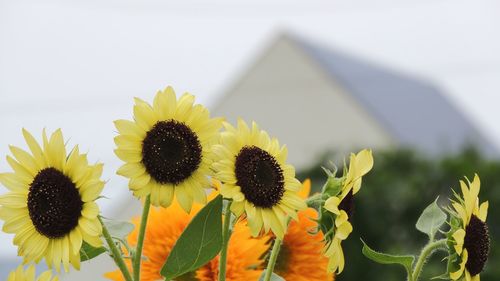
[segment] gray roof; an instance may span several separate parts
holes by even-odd
[[[457,151],[467,145],[474,145],[485,155],[494,157],[499,155],[498,149],[478,131],[462,113],[449,102],[435,86],[430,83],[373,65],[340,52],[331,50],[294,37],[293,40],[308,54],[330,75],[353,95],[393,136],[402,145],[415,147],[431,154],[451,153]]]

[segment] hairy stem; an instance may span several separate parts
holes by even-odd
[[[103,235],[108,245],[108,246],[111,251],[111,255],[116,265],[117,265],[126,281],[133,281],[132,277],[123,258],[121,251],[118,249],[115,243],[108,230],[103,222],[101,217],[100,216],[98,217],[103,229]]]
[[[415,266],[411,277],[411,281],[418,281],[419,279],[420,274],[426,261],[436,250],[443,249],[443,250],[447,248],[447,239],[443,239],[433,242],[431,242],[424,247],[419,257]]]

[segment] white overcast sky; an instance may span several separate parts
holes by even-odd
[[[92,160],[106,162],[105,178],[110,180],[105,193],[116,202],[128,196],[125,180],[113,175],[119,163],[112,151],[114,131],[112,120],[131,117],[132,97],[137,96],[150,100],[158,89],[172,84],[178,91],[189,91],[197,95],[198,101],[211,105],[279,31],[287,31],[396,70],[432,80],[496,143],[500,145],[500,109],[500,1],[490,0],[369,0],[245,1],[223,0],[216,1],[118,0],[0,0],[0,171],[9,170],[3,156],[8,153],[8,144],[23,145],[20,128],[25,127],[39,136],[44,126],[51,130],[61,127],[71,144],[80,144]],[[15,255],[15,249],[10,243],[11,236],[0,234],[0,257]],[[104,212],[109,212],[109,204],[103,202]]]

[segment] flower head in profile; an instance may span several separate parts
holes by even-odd
[[[22,265],[20,265],[16,270],[11,272],[7,278],[7,281],[58,281],[59,279],[56,275],[53,279],[52,277],[52,273],[51,271],[47,271],[43,273],[37,278],[36,277],[35,267],[32,265],[29,266],[26,271],[24,270]]]
[[[269,137],[267,133],[259,128],[255,122],[249,127],[241,118],[236,128],[228,123],[224,123],[225,130],[221,135],[221,143],[214,146],[215,161],[213,167],[216,172],[215,177],[224,183],[221,189],[221,194],[225,197],[233,200],[231,207],[232,212],[238,217],[245,213],[252,235],[256,236],[263,230],[267,233],[270,229],[276,236],[283,238],[289,216],[297,218],[297,210],[305,209],[306,205],[304,200],[297,195],[301,185],[295,177],[295,171],[294,167],[286,163],[287,151],[285,146],[281,147],[277,139]]]
[[[298,212],[298,220],[292,220],[284,237],[277,263],[275,268],[275,272],[286,280],[297,281],[315,281],[334,280],[333,273],[327,271],[329,259],[323,255],[323,245],[324,237],[322,232],[313,232],[317,226],[318,213],[314,208],[309,208]],[[310,180],[306,180],[300,193],[303,198],[307,198],[309,194],[311,184]]]
[[[141,99],[136,98],[134,108],[134,121],[124,120],[115,120],[115,125],[119,133],[115,138],[116,147],[115,154],[126,163],[116,172],[120,175],[129,178],[129,187],[137,197],[145,197],[150,195],[152,204],[156,206],[168,207],[175,197],[184,210],[189,211],[193,202],[206,203],[205,188],[209,187],[208,177],[210,173],[211,159],[211,146],[218,141],[222,118],[210,118],[209,111],[202,105],[194,105],[194,96],[187,93],[177,99],[173,89],[169,87],[162,91],[158,92],[152,106]]]
[[[154,208],[150,209],[149,220],[147,225],[143,255],[148,258],[142,261],[141,268],[141,281],[149,281],[164,280],[160,272],[172,249],[178,239],[191,220],[202,207],[200,204],[194,204],[191,213],[187,213],[182,209],[178,203],[174,202],[169,208]],[[234,231],[229,244],[226,276],[226,280],[235,281],[257,280],[261,273],[262,258],[268,247],[267,239],[258,239],[252,238],[247,228],[240,222],[235,225]],[[175,280],[190,280],[194,281],[199,280],[204,281],[217,280],[218,272],[218,256],[211,261],[196,271],[179,277]],[[132,246],[136,246],[137,242],[140,218],[136,218],[132,221],[136,227],[128,238],[128,243]],[[123,274],[119,270],[108,273],[104,276],[111,280],[118,281],[124,281]],[[131,267],[130,261],[126,261],[129,267]]]
[[[351,154],[350,158],[349,167],[341,178],[336,178],[334,174],[328,171],[328,179],[324,187],[323,192],[324,197],[328,197],[323,207],[320,220],[321,228],[325,236],[326,244],[324,253],[329,259],[328,271],[342,273],[344,266],[344,256],[341,244],[343,240],[347,239],[353,229],[350,220],[353,214],[354,208],[354,197],[360,190],[363,176],[369,172],[373,166],[373,158],[371,150],[365,149],[356,154]]]
[[[100,247],[102,243],[100,238],[102,227],[98,219],[99,211],[98,205],[94,202],[100,195],[105,183],[100,178],[103,168],[103,164],[89,165],[85,154],[80,153],[77,145],[67,154],[61,130],[54,131],[49,140],[44,130],[43,137],[43,143],[41,147],[27,130],[23,130],[24,137],[30,150],[31,154],[15,146],[9,147],[14,157],[7,156],[7,160],[14,172],[0,174],[0,181],[10,192],[0,196],[0,219],[4,220],[3,230],[7,233],[14,234],[14,244],[18,246],[18,254],[24,257],[25,262],[38,262],[45,257],[48,265],[59,270],[61,262],[67,272],[70,264],[79,270],[80,262],[80,249],[84,241],[93,246]]]
[[[480,274],[484,268],[488,259],[490,244],[490,240],[488,228],[486,221],[488,209],[488,201],[480,203],[478,196],[480,189],[480,178],[476,175],[471,183],[468,179],[460,181],[462,196],[455,194],[456,199],[452,201],[452,209],[449,210],[451,217],[450,223],[451,229],[449,233],[448,242],[450,246],[450,261],[453,267],[451,268],[450,277],[453,280],[480,281]]]

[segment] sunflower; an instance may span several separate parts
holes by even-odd
[[[210,118],[208,109],[201,105],[193,105],[195,96],[185,93],[178,101],[173,89],[169,87],[163,91],[159,91],[155,97],[152,106],[140,99],[136,98],[134,108],[134,121],[122,120],[115,121],[115,125],[119,133],[115,138],[116,147],[115,154],[126,163],[118,169],[117,174],[129,178],[129,187],[137,197],[144,197],[151,194],[151,201],[153,205],[167,207],[171,204],[174,196],[185,211],[189,212],[193,201],[206,204],[206,196],[204,188],[210,186],[206,175],[210,175],[211,157],[211,146],[218,141],[222,118]]]
[[[265,131],[260,130],[255,122],[250,127],[240,118],[236,128],[224,121],[225,132],[221,133],[221,143],[214,146],[215,161],[213,167],[216,172],[215,177],[224,183],[221,189],[221,194],[225,197],[233,200],[231,207],[232,212],[238,217],[245,213],[253,236],[257,236],[263,228],[266,233],[270,230],[279,238],[283,238],[286,228],[288,215],[297,219],[297,210],[306,209],[305,201],[296,193],[300,190],[301,184],[295,177],[295,171],[294,167],[286,163],[287,153],[286,146],[281,147],[277,139],[271,139]]]
[[[318,213],[314,208],[309,208],[298,212],[298,221],[292,221],[289,225],[288,230],[284,237],[277,263],[275,268],[275,272],[286,280],[295,281],[317,281],[334,280],[333,274],[327,272],[327,268],[329,259],[322,255],[323,243],[324,238],[321,232],[311,233],[317,227],[317,223]],[[307,198],[309,193],[311,184],[310,180],[306,180],[300,193],[303,198]]]
[[[163,280],[160,271],[164,264],[171,250],[179,237],[191,220],[202,207],[200,204],[194,204],[191,213],[186,213],[177,203],[173,203],[169,208],[154,208],[150,210],[149,219],[147,224],[145,241],[143,254],[148,258],[142,261],[141,270],[141,281],[150,281]],[[228,251],[227,272],[227,276],[226,280],[236,281],[237,280],[257,280],[262,271],[259,269],[262,262],[261,258],[268,248],[267,240],[263,239],[255,239],[251,238],[246,227],[240,222],[235,225],[234,233],[231,237]],[[206,265],[202,267],[195,272],[186,274],[176,279],[178,281],[183,280],[217,280],[218,270],[218,258],[216,257]],[[137,230],[141,220],[137,218],[132,221],[136,227],[127,240],[131,246],[135,246],[137,242],[138,231]],[[111,280],[120,281],[125,281],[120,271],[115,271],[106,274],[105,277]],[[126,263],[131,267],[130,261]],[[168,224],[164,222],[168,220]]]
[[[16,270],[11,272],[8,277],[6,281],[35,281],[35,269],[36,268],[32,265],[31,264],[25,272],[22,265],[20,265]],[[43,273],[36,279],[36,281],[58,281],[59,279],[56,275],[52,280],[52,275],[51,271],[47,271]]]
[[[451,228],[449,240],[451,255],[450,260],[456,264],[458,263],[458,270],[449,273],[452,280],[462,279],[469,281],[480,281],[480,274],[483,270],[488,259],[490,244],[490,240],[488,228],[486,222],[488,207],[489,206],[487,201],[480,204],[478,196],[480,189],[480,180],[477,173],[471,183],[467,178],[467,183],[461,180],[460,183],[463,198],[456,194],[456,201],[452,199],[452,208],[454,209],[449,210],[452,217],[450,224]]]
[[[85,154],[81,154],[76,145],[67,156],[63,136],[61,130],[54,131],[49,140],[44,130],[43,135],[43,149],[28,131],[23,130],[24,137],[32,154],[13,146],[9,147],[14,157],[7,156],[7,160],[14,172],[0,174],[0,181],[10,192],[0,196],[0,219],[4,220],[3,231],[16,235],[13,241],[18,247],[18,254],[24,257],[24,262],[39,262],[44,256],[50,268],[54,266],[59,272],[61,262],[67,272],[70,264],[79,270],[80,262],[80,249],[84,241],[95,247],[100,247],[102,243],[100,238],[102,227],[98,219],[99,211],[98,205],[94,202],[99,196],[104,186],[104,182],[100,178],[103,168],[103,164],[89,165]]]
[[[371,150],[364,149],[357,154],[351,154],[350,159],[349,167],[344,177],[339,180],[334,177],[331,173],[328,178],[333,182],[333,190],[323,190],[329,196],[324,205],[324,209],[333,214],[333,218],[326,216],[334,222],[325,233],[327,243],[324,253],[329,259],[328,271],[333,272],[342,273],[344,266],[344,256],[341,244],[342,241],[348,238],[353,229],[350,220],[353,214],[354,206],[354,195],[360,190],[363,176],[371,170],[373,166],[373,159]]]

